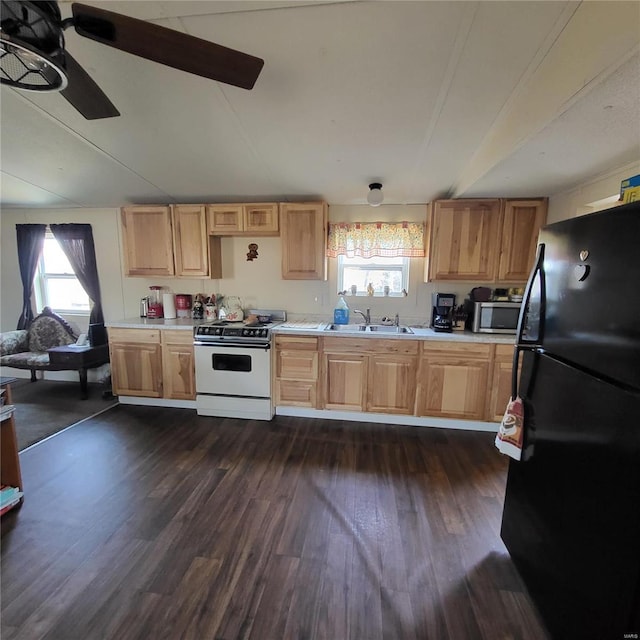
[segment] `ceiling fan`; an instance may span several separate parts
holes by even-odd
[[[62,20],[57,1],[34,1],[0,0],[0,82],[20,89],[35,91],[59,91],[86,119],[98,119],[120,116],[119,112],[95,82],[65,48],[63,31],[72,25],[78,34],[114,48],[190,73],[245,89],[252,89],[264,64],[262,59],[192,36],[138,19],[91,6],[75,3],[71,5],[73,17]]]

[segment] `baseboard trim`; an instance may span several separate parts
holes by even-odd
[[[497,432],[499,423],[431,417],[421,417],[402,415],[345,411],[321,410],[300,407],[282,406],[276,406],[276,415],[348,421],[381,423],[421,427],[429,427],[489,432]]]
[[[166,398],[151,398],[147,397],[121,396],[117,396],[120,404],[146,406],[180,408],[196,409],[196,400],[164,399]]]

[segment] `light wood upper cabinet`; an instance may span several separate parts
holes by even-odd
[[[425,281],[462,281],[496,283],[523,283],[527,281],[535,256],[538,233],[546,221],[547,199],[486,199],[441,200],[429,203],[427,213],[427,248],[425,262]]]
[[[171,211],[169,206],[133,206],[122,208],[121,215],[124,261],[124,272],[126,276],[171,276],[175,275]]]
[[[547,211],[547,198],[524,200],[516,199],[504,201],[504,210],[501,243],[501,250],[497,281],[508,282],[521,282],[527,280],[535,259],[539,231],[546,221]]]
[[[442,200],[431,203],[428,208],[428,222],[427,257],[425,261],[427,280],[449,280],[491,282],[495,280],[498,256],[498,240],[501,227],[501,208],[499,199],[462,199],[458,200]]]
[[[251,204],[216,204],[207,206],[207,221],[208,233],[212,235],[279,235],[279,228],[278,203],[253,203]]]
[[[167,398],[191,400],[195,399],[195,364],[194,357],[193,336],[190,331],[182,330],[161,330],[162,357],[163,385],[163,396]]]
[[[474,420],[485,420],[490,367],[493,348],[492,344],[454,343],[446,341],[429,341],[422,343],[422,354],[418,376],[418,384],[417,415]]]
[[[204,205],[174,205],[172,209],[173,235],[176,275],[183,277],[196,277],[200,278],[209,276],[208,249],[208,242],[206,224],[206,215]]]
[[[280,203],[280,222],[282,245],[282,278],[296,280],[326,280],[327,275],[326,260],[327,214],[327,205],[323,202],[311,203]]]

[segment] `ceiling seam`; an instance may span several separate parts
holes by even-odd
[[[105,150],[95,144],[54,116],[47,112],[38,105],[29,99],[21,92],[15,89],[11,89],[13,93],[42,115],[60,127],[66,132],[96,151],[139,178],[173,201],[175,200],[161,188],[113,156]]]
[[[224,105],[227,112],[235,123],[235,128],[245,143],[250,152],[258,163],[265,171],[268,182],[275,188],[277,182],[272,174],[268,163],[263,160],[262,156],[250,141],[241,120],[239,116],[233,108],[223,88],[219,82],[214,82],[213,85],[221,98],[220,102]],[[183,21],[183,17],[181,16],[173,19],[180,27],[185,34],[191,35]]]
[[[51,190],[36,184],[9,172],[2,170],[0,174],[8,176],[30,186],[55,196],[79,207],[83,207],[84,205],[68,198]],[[2,206],[12,208],[30,208],[22,205],[12,205],[9,203],[2,203]]]
[[[413,193],[418,176],[419,168],[424,160],[451,88],[460,60],[468,39],[477,11],[477,2],[464,11],[459,23],[454,44],[437,97],[435,106],[421,145],[418,151],[412,172],[412,176],[409,181],[409,192]]]
[[[510,112],[511,106],[527,85],[564,31],[580,6],[581,2],[573,4],[569,2],[560,15],[520,77],[514,88],[505,101],[477,147],[470,157],[466,167],[462,171],[452,189],[452,197],[459,197],[461,193],[461,177],[473,163],[487,141],[505,118]],[[468,184],[465,190],[472,186]]]

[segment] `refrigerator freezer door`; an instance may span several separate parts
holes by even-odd
[[[553,638],[592,640],[621,637],[632,628],[633,616],[640,608],[640,438],[640,396],[602,382],[539,353],[525,351],[520,391],[525,403],[527,438],[535,439],[534,456],[527,462],[510,461],[505,499],[501,535]]]
[[[549,225],[541,231],[540,240],[545,246],[544,268],[546,291],[545,319],[542,346],[549,353],[634,389],[640,389],[640,298],[637,293],[640,276],[640,203],[631,204]]]

